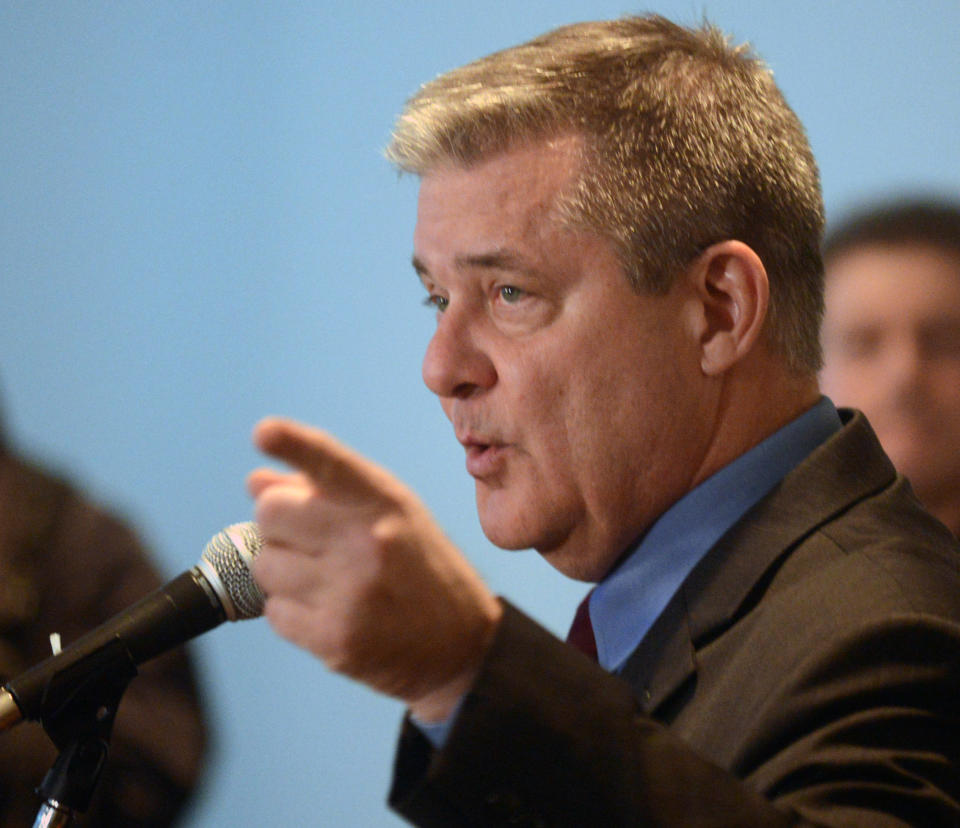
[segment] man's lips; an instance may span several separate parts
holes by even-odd
[[[489,442],[483,438],[471,436],[467,436],[459,440],[465,449],[466,461],[466,468],[469,474],[476,478],[482,478],[497,472],[503,463],[504,456],[508,448],[506,444],[497,441]]]

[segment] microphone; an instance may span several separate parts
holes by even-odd
[[[197,565],[151,593],[54,655],[7,682],[0,691],[0,732],[26,719],[38,720],[59,710],[83,683],[103,669],[104,653],[120,645],[133,666],[147,661],[228,620],[235,621],[261,616],[265,597],[252,577],[249,567],[260,551],[262,542],[256,523],[248,522],[228,526],[209,541]]]

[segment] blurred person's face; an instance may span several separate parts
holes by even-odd
[[[821,376],[823,391],[837,403],[863,409],[897,468],[910,479],[919,497],[938,515],[945,517],[941,504],[953,502],[954,515],[960,506],[960,257],[927,245],[875,245],[843,251],[827,262],[826,314],[823,331],[825,367]]]

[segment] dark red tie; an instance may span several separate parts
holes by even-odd
[[[588,608],[589,601],[592,589],[581,602],[577,608],[574,618],[567,636],[567,642],[580,650],[594,660],[597,660],[597,648]]]

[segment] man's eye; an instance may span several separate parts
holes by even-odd
[[[449,303],[449,298],[435,294],[431,294],[424,299],[423,303],[426,307],[431,308],[439,312],[445,311]]]
[[[508,304],[518,302],[523,297],[524,293],[522,289],[509,285],[504,285],[499,288],[499,294],[501,299]]]

